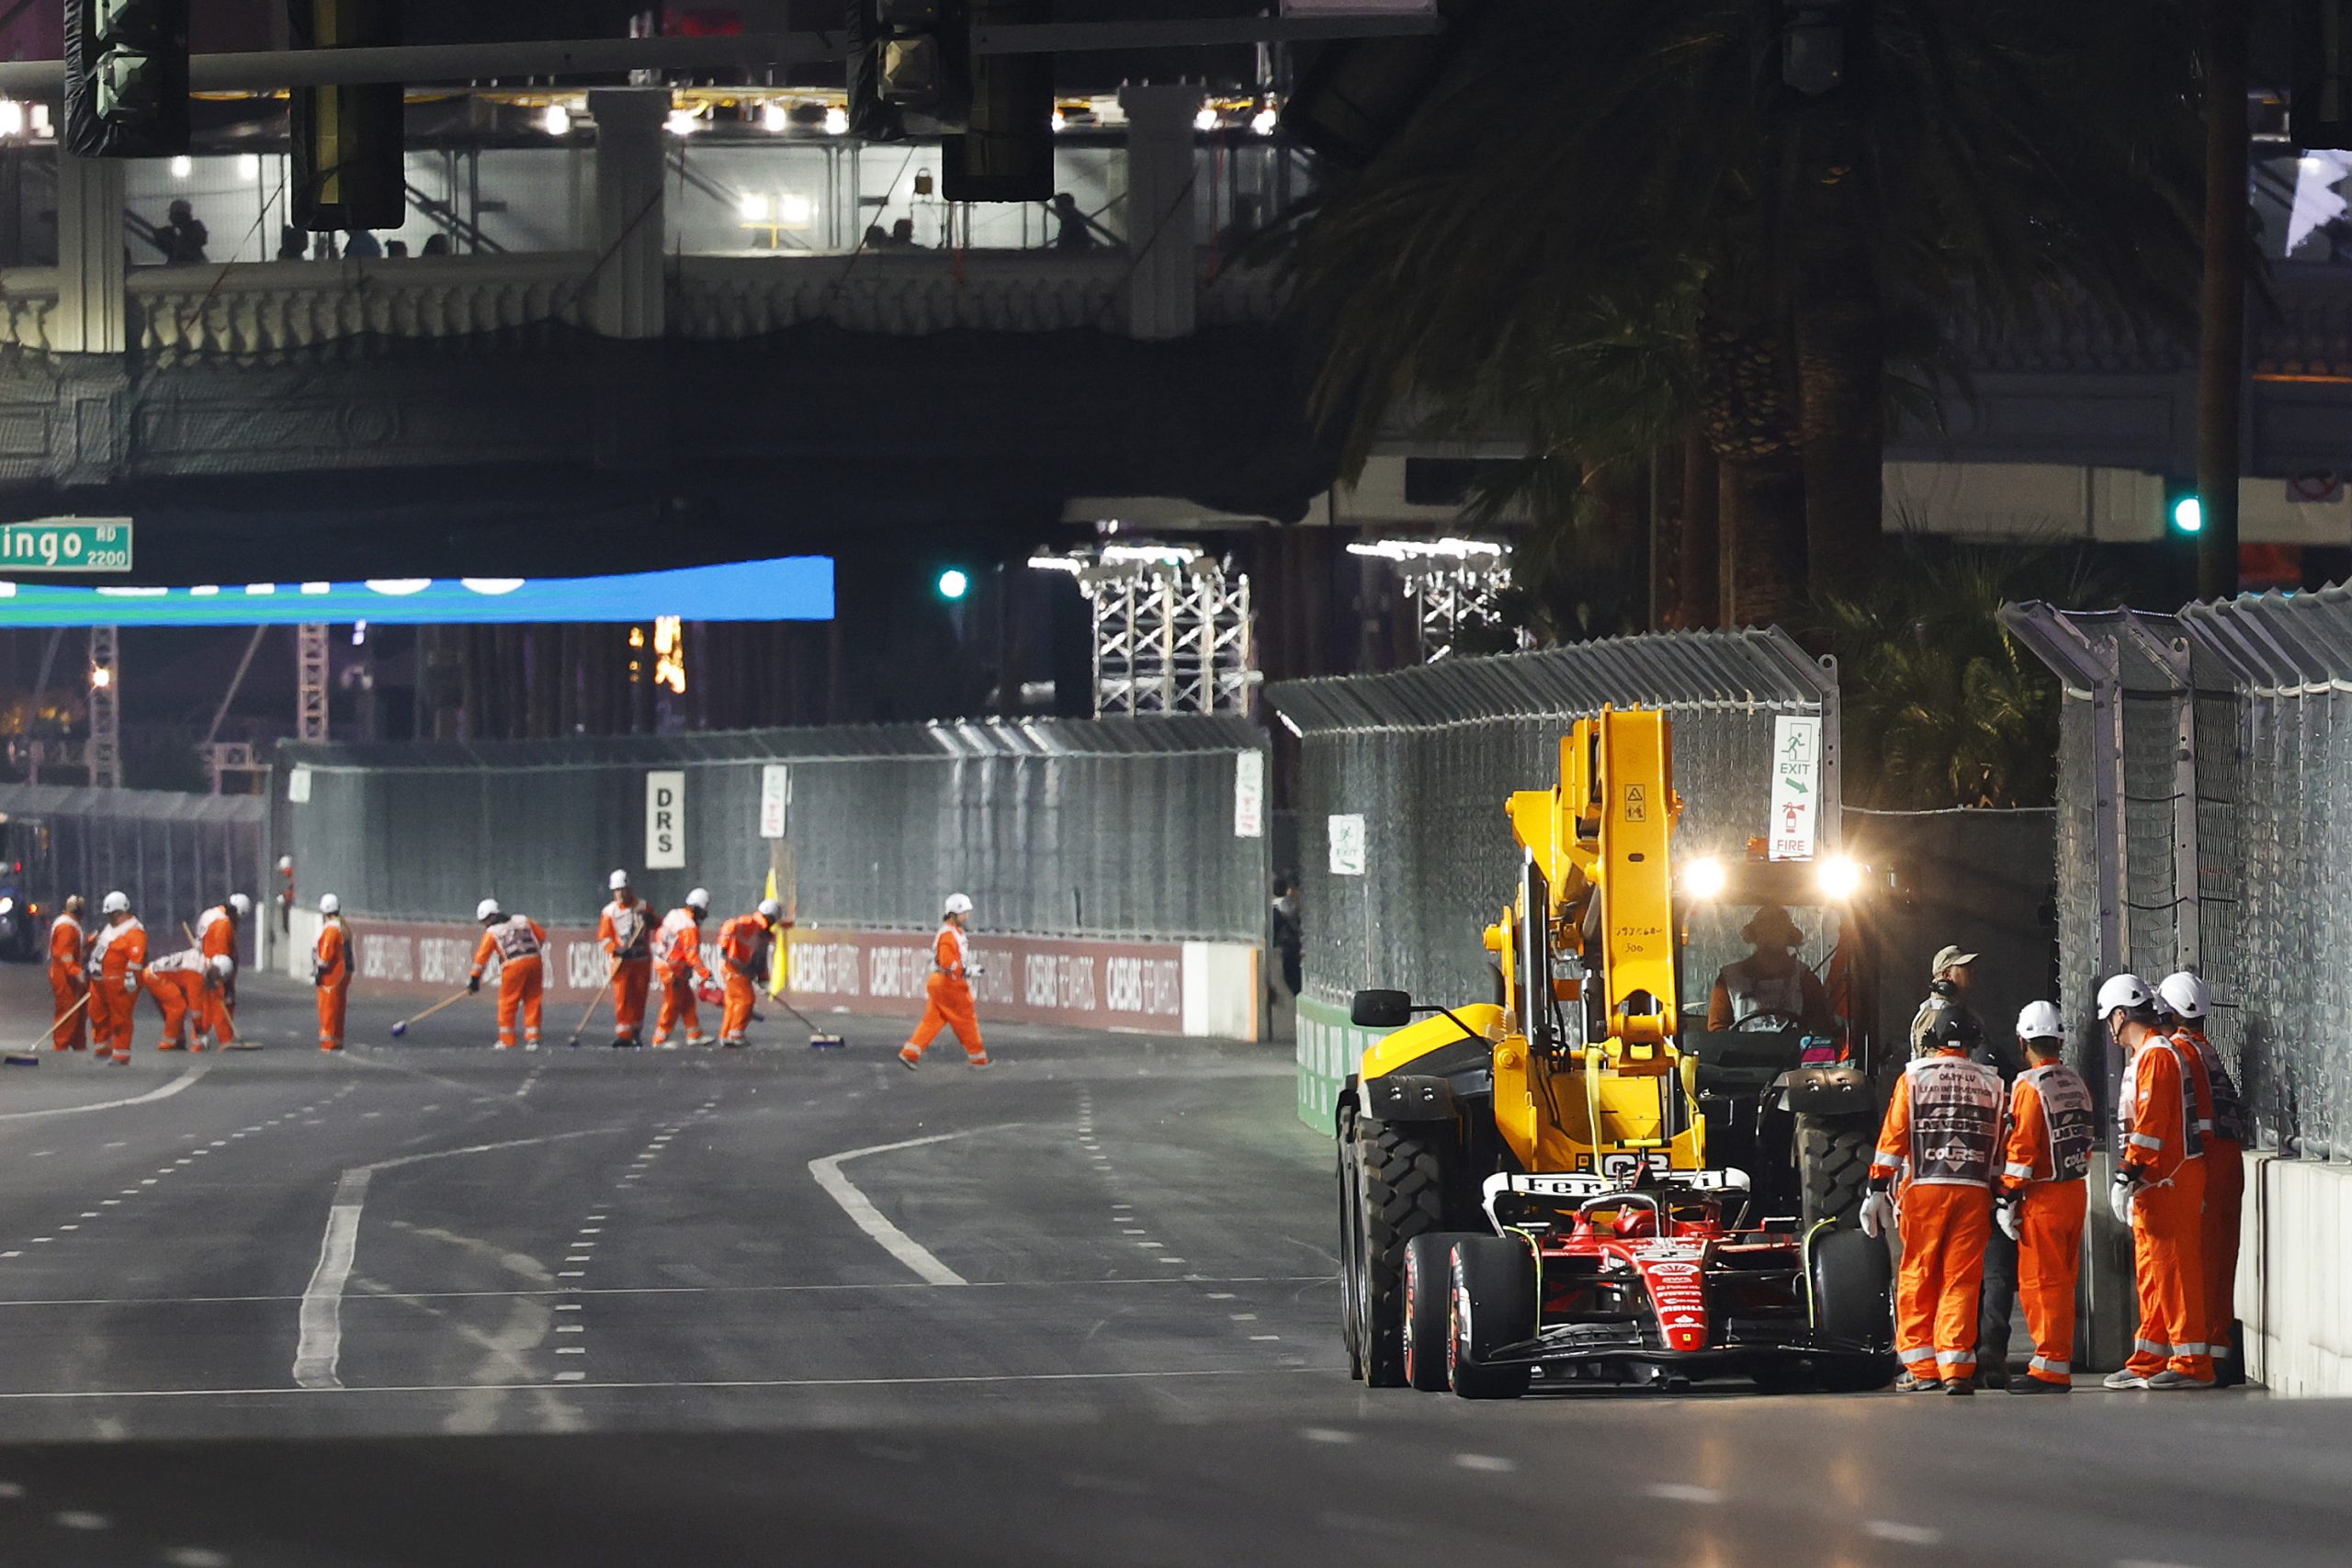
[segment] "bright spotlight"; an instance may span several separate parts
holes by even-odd
[[[93,687],[98,689],[107,689],[113,684],[114,673],[110,667],[101,665],[93,667],[90,673],[90,682]]]
[[[1195,114],[1193,123],[1195,130],[1201,132],[1214,132],[1219,126],[1219,115],[1215,107],[1204,105]]]
[[[772,134],[784,132],[789,126],[789,111],[785,104],[779,101],[771,100],[762,106],[760,118],[762,129]]]
[[[1250,123],[1251,130],[1261,136],[1272,136],[1279,125],[1279,112],[1274,106],[1269,104],[1260,108],[1252,117]]]
[[[770,202],[767,196],[760,194],[745,194],[739,199],[739,211],[745,221],[756,224],[767,222],[770,211]]]
[[[176,180],[185,180],[190,176],[193,168],[192,158],[186,155],[179,155],[172,158],[169,165],[171,176]]]
[[[550,137],[560,138],[567,136],[571,129],[571,116],[567,107],[560,103],[547,105],[540,117],[541,129]]]
[[[1863,879],[1863,868],[1849,857],[1837,853],[1823,859],[1816,867],[1816,880],[1820,892],[1831,901],[1843,901],[1851,898],[1860,890]]]
[[[1723,862],[1711,857],[1703,857],[1686,863],[1682,872],[1682,886],[1687,897],[1699,901],[1709,901],[1720,896],[1727,886],[1728,874]]]
[[[849,117],[845,108],[837,106],[827,107],[821,127],[826,134],[837,136],[846,134],[850,128]]]
[[[258,181],[261,174],[261,160],[257,154],[247,153],[239,155],[236,166],[238,179],[243,182],[250,183]]]
[[[970,586],[969,577],[963,570],[951,568],[942,572],[937,579],[936,589],[942,598],[951,602],[959,601],[965,597]]]
[[[665,128],[671,134],[683,138],[697,133],[704,129],[704,123],[693,109],[685,107],[675,107],[671,110],[665,119]]]

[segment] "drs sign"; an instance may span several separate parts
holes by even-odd
[[[646,774],[646,840],[643,863],[648,870],[682,869],[685,866],[684,773],[681,771],[655,771]]]

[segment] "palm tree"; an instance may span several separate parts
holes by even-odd
[[[2195,293],[2199,133],[2183,0],[1880,0],[1852,8],[1846,85],[1811,101],[1781,86],[1776,7],[1750,1],[1491,0],[1473,14],[1448,73],[1384,152],[1331,192],[1298,231],[1291,256],[1295,310],[1322,352],[1315,405],[1354,462],[1399,417],[1432,432],[1516,430],[1534,455],[1607,465],[1699,433],[1720,469],[1726,550],[1742,619],[1792,608],[1798,581],[1824,589],[1868,581],[1878,553],[1883,438],[1890,407],[1930,405],[1956,384],[1941,328],[1951,320],[2029,331],[2046,311],[2094,310],[2157,332],[2186,333]]]

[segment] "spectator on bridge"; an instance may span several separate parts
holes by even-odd
[[[209,232],[205,225],[194,217],[189,202],[183,197],[169,203],[166,222],[155,228],[152,243],[161,251],[164,265],[206,264]]]
[[[81,919],[86,906],[81,895],[69,895],[51,931],[49,951],[49,979],[53,998],[52,1050],[86,1050],[90,989],[85,968],[89,939]]]
[[[312,983],[317,989],[320,1050],[339,1051],[344,1048],[348,994],[352,969],[352,939],[341,914],[338,896],[329,893],[321,897],[318,907],[322,919],[313,952]]]
[[[912,218],[903,218],[895,221],[891,227],[889,243],[892,248],[922,248],[914,236],[914,225]]]
[[[1303,934],[1299,885],[1295,876],[1286,873],[1275,878],[1271,914],[1271,939],[1280,964],[1283,983],[1294,1001],[1303,991]]]
[[[652,965],[653,915],[650,906],[631,890],[627,872],[616,869],[608,878],[611,899],[600,913],[599,942],[607,958],[614,998],[614,1046],[631,1048],[639,1047]]]
[[[448,257],[452,253],[450,242],[447,233],[437,232],[424,239],[419,253],[421,257]]]
[[[706,888],[697,887],[689,892],[684,905],[666,915],[653,942],[653,958],[662,990],[653,1044],[657,1048],[672,1048],[673,1033],[683,1026],[687,1046],[700,1046],[708,1043],[699,1025],[696,987],[711,985],[712,978],[701,953],[701,922],[708,913],[710,896]]]
[[[309,240],[306,232],[295,225],[288,223],[281,226],[281,237],[275,259],[281,262],[307,260]]]
[[[365,260],[369,259],[382,259],[384,253],[381,244],[370,231],[364,230],[352,230],[347,231],[344,253],[346,259]]]
[[[762,900],[753,912],[730,919],[720,928],[719,947],[725,972],[723,1010],[719,1042],[722,1047],[740,1048],[747,1044],[746,1036],[759,989],[769,967],[769,951],[775,932],[786,925],[781,906],[774,897]]]
[[[468,990],[478,994],[486,966],[494,957],[501,964],[498,1005],[498,1049],[515,1047],[517,1014],[521,1016],[522,1042],[526,1049],[537,1049],[540,1043],[544,989],[543,953],[548,940],[545,929],[524,915],[506,916],[493,897],[479,904],[476,918],[485,930],[474,957]]]
[[[408,259],[411,254],[405,241],[395,239],[385,243],[385,259]]]
[[[2017,1394],[2069,1392],[2081,1239],[2086,1209],[2086,1179],[2097,1131],[2089,1091],[2078,1075],[2062,1062],[2065,1033],[2058,1009],[2048,1001],[2037,1001],[2021,1010],[2016,1029],[2019,1043],[2030,1064],[2011,1089],[2000,1199],[1996,1202],[1996,1230],[2018,1249],[2017,1275],[2035,1349],[2026,1375],[2007,1385]],[[2006,1336],[1998,1351],[2006,1355]]]
[[[951,1029],[967,1051],[968,1066],[984,1069],[991,1065],[976,1016],[969,978],[983,971],[969,959],[968,923],[974,904],[960,892],[946,898],[942,926],[934,943],[934,965],[927,986],[927,1009],[919,1025],[899,1056],[910,1071],[917,1067],[926,1049],[944,1029]]]
[[[92,980],[93,1031],[96,1041],[96,1059],[129,1065],[135,1026],[135,1006],[147,957],[147,936],[143,925],[130,911],[127,894],[118,889],[108,893],[101,903],[106,923],[91,944],[86,967]]]
[[[1052,248],[1066,251],[1091,249],[1096,244],[1086,214],[1080,209],[1073,194],[1060,191],[1053,197],[1049,206],[1050,213],[1057,226]]]

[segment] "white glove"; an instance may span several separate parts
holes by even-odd
[[[978,964],[968,965],[966,971],[967,976],[976,976],[987,973],[986,966]]]
[[[2110,1189],[2110,1206],[2112,1213],[2119,1224],[2128,1228],[2134,1224],[2135,1201],[2138,1179],[2127,1172],[2119,1171],[2112,1181]]]
[[[126,974],[123,978],[123,988],[126,993],[135,993],[139,988],[139,977],[134,974]]]
[[[1895,1217],[1894,1204],[1890,1195],[1883,1191],[1872,1190],[1864,1197],[1859,1213],[1859,1224],[1864,1235],[1875,1239],[1882,1235],[1885,1228]]]
[[[2014,1196],[2006,1196],[1996,1200],[1995,1211],[1996,1222],[2001,1232],[2013,1242],[2021,1240],[2021,1212],[2019,1200]]]

